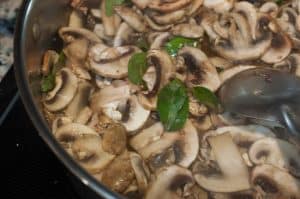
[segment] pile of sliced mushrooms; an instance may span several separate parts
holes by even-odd
[[[282,199],[300,199],[300,151],[299,146],[278,135],[277,129],[256,124],[248,120],[224,111],[212,109],[208,104],[192,95],[191,88],[198,87],[205,88],[217,96],[218,89],[227,80],[242,71],[258,67],[270,67],[300,76],[300,7],[300,0],[288,1],[275,1],[253,0],[249,1],[225,0],[149,0],[113,1],[112,13],[108,12],[108,0],[73,0],[70,5],[72,9],[68,25],[59,29],[58,33],[64,44],[62,52],[51,50],[45,52],[41,71],[47,83],[51,82],[50,75],[54,75],[54,85],[44,89],[43,103],[45,116],[52,128],[53,134],[71,156],[94,177],[110,189],[130,198],[162,199],[175,198],[198,199],[212,198],[219,199],[239,198]],[[183,83],[186,88],[188,96],[188,116],[181,127],[171,132],[167,129],[157,109],[160,92],[175,79]],[[145,53],[147,69],[141,73],[142,84],[132,83],[128,73],[128,65],[133,56],[138,53]],[[183,43],[175,54],[170,54],[166,49],[166,43],[177,37],[195,41],[198,45]],[[65,56],[63,66],[53,68],[60,60],[61,53]],[[137,43],[143,41],[143,46]]]

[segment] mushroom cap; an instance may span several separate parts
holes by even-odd
[[[220,135],[208,138],[208,140],[214,154],[217,164],[220,169],[221,173],[216,173],[210,174],[203,172],[198,173],[194,175],[196,182],[202,187],[207,190],[215,192],[234,192],[246,190],[251,188],[249,177],[248,169],[243,160],[237,147],[233,141],[229,133],[225,133]]]
[[[93,135],[87,135],[89,136],[84,136],[77,139],[73,142],[72,147],[72,153],[74,157],[80,164],[82,166],[90,172],[93,173],[97,173],[103,170],[115,157],[115,156],[104,151],[101,144],[101,139],[99,136]]]
[[[176,189],[177,189],[186,184],[189,183],[193,182],[193,178],[191,172],[188,170],[184,168],[177,166],[173,165],[171,166],[166,168],[162,171],[158,175],[156,179],[150,186],[146,193],[145,199],[151,199],[164,198],[168,199],[169,198],[171,199],[180,198],[176,193]]]
[[[129,154],[131,162],[132,167],[135,173],[135,175],[139,189],[140,192],[145,192],[148,187],[148,177],[150,173],[148,172],[150,172],[145,163],[141,157],[141,156],[136,153],[132,152],[129,153]]]
[[[61,86],[56,92],[53,98],[49,99],[45,99],[44,104],[45,108],[50,111],[54,112],[59,111],[63,109],[71,102],[75,95],[77,91],[78,86],[78,82],[77,78],[73,72],[69,69],[67,68],[63,68],[59,73],[57,77],[61,82]]]
[[[202,86],[207,88],[213,91],[216,91],[220,85],[220,80],[216,69],[209,61],[207,57],[200,49],[192,47],[184,46],[178,53],[178,55],[182,56],[184,58],[186,66],[187,66],[188,73],[187,82],[188,86]]]
[[[300,161],[298,157],[300,153],[300,150],[295,146],[286,141],[280,139],[272,138],[265,138],[256,141],[249,149],[249,154],[250,160],[254,163],[258,165],[265,164],[269,164],[290,173],[295,176],[300,177]]]
[[[205,7],[214,9],[217,12],[222,13],[230,10],[233,6],[234,0],[204,0],[204,3],[203,4]]]
[[[104,77],[115,78],[122,78],[127,76],[128,70],[128,63],[130,59],[133,54],[140,51],[139,49],[133,46],[124,46],[120,47],[114,47],[108,48],[102,51],[100,55],[96,56],[91,56],[89,60],[91,68],[95,73],[99,75]],[[94,51],[93,47],[90,51]]]
[[[58,141],[63,142],[71,142],[83,136],[89,135],[93,135],[98,136],[98,133],[92,129],[87,126],[81,124],[75,123],[68,123],[64,125],[60,127],[59,127],[55,133],[55,137],[56,137]]]
[[[299,199],[300,197],[300,191],[299,189],[300,185],[300,181],[296,178],[295,178],[286,172],[271,165],[265,164],[264,164],[260,166],[256,166],[253,170],[251,176],[251,181],[254,186],[258,186],[266,193],[275,198],[292,198]]]

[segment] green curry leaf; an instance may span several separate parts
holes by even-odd
[[[194,97],[201,103],[207,106],[211,109],[214,110],[218,110],[220,106],[220,104],[219,100],[215,94],[211,91],[208,89],[204,87],[194,87],[192,91]]]
[[[189,107],[187,90],[185,86],[180,80],[176,79],[167,84],[165,87],[164,86],[158,95],[157,108],[161,122],[163,123],[164,127],[167,131],[175,131],[181,129],[184,125],[187,119],[189,111]]]
[[[190,46],[197,47],[199,43],[198,40],[184,37],[180,36],[176,36],[171,39],[165,44],[165,50],[172,56],[176,56],[179,50],[186,45]]]
[[[140,52],[142,53],[135,53],[130,59],[128,63],[128,77],[129,79],[133,84],[140,85],[144,83],[143,78],[144,75],[147,70],[148,67],[147,62],[147,54],[144,52]]]

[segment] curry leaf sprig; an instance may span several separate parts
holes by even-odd
[[[183,37],[181,36],[176,36],[171,39],[165,44],[165,49],[168,53],[168,54],[172,56],[176,56],[179,50],[186,45],[188,46],[197,47],[199,43],[199,41],[195,39]]]

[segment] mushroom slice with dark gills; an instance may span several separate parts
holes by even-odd
[[[92,55],[89,60],[91,68],[95,73],[101,76],[111,78],[123,78],[127,76],[128,72],[128,64],[129,60],[133,54],[140,51],[137,47],[131,46],[123,46],[121,47],[114,47],[108,48],[102,51],[101,54],[97,55]]]
[[[123,46],[127,44],[130,39],[131,34],[134,32],[133,30],[127,23],[123,22],[120,26],[118,30],[114,39],[113,46],[116,47]]]
[[[52,112],[60,111],[61,110],[65,108],[72,100],[76,94],[78,86],[78,82],[77,77],[73,74],[71,70],[67,68],[64,68],[57,74],[56,79],[56,86],[52,92],[45,98],[44,105],[46,109]]]
[[[162,14],[151,14],[150,16],[153,20],[154,21],[158,24],[162,25],[166,25],[170,24],[179,23],[177,22],[185,19],[186,11],[184,10],[178,10],[173,12],[172,12],[161,15]]]
[[[237,147],[233,141],[231,136],[228,132],[220,135],[214,136],[209,138],[208,141],[212,150],[219,168],[220,168],[220,172],[214,172],[210,174],[203,172],[196,173],[194,176],[195,179],[198,184],[205,189],[214,192],[234,192],[246,190],[251,188],[248,169],[241,156],[239,151]]]
[[[166,31],[172,27],[172,25],[171,24],[165,25],[161,25],[154,22],[153,19],[152,19],[148,16],[146,14],[145,18],[145,22],[146,21],[148,26],[152,29],[156,31]]]
[[[189,87],[198,86],[202,86],[207,88],[213,91],[216,91],[220,85],[220,81],[216,68],[210,63],[208,58],[207,57],[200,49],[192,47],[183,47],[179,52],[178,54],[184,58],[185,64],[187,67],[188,74],[186,82]]]
[[[149,8],[156,11],[163,13],[167,13],[175,11],[185,7],[186,6],[193,1],[191,0],[185,0],[169,1],[157,0],[153,0],[155,1],[151,1],[148,5]]]
[[[260,12],[269,14],[271,16],[275,18],[276,18],[276,16],[279,10],[278,5],[274,2],[265,2],[259,9]]]
[[[261,14],[258,16],[256,38],[255,40],[251,39],[250,28],[248,23],[242,15],[237,13],[232,14],[234,21],[229,29],[229,39],[215,40],[214,46],[213,48],[222,56],[227,59],[237,61],[248,60],[252,60],[256,59],[260,57],[267,51],[271,44],[272,34],[268,27],[270,22],[270,18],[266,15]]]
[[[299,180],[288,173],[282,170],[271,165],[263,164],[265,165],[257,166],[253,169],[251,176],[251,180],[252,184],[256,187],[259,187],[264,192],[272,198],[288,198],[299,199],[300,197],[300,182]]]
[[[136,31],[139,32],[145,32],[147,29],[146,24],[142,15],[138,14],[137,12],[130,8],[123,6],[118,6],[114,9],[118,15],[131,27]]]
[[[146,83],[152,82],[151,90],[145,91],[144,91],[138,95],[138,99],[141,104],[145,109],[154,110],[155,110],[156,106],[157,97],[158,91],[168,83],[172,77],[174,77],[176,70],[175,64],[173,62],[171,58],[165,51],[156,49],[153,49],[148,52],[147,58],[150,63],[151,66],[145,75],[143,79],[146,80]],[[148,76],[150,78],[146,78],[147,75],[149,75],[150,69],[155,70],[151,73],[154,75]]]
[[[131,163],[130,156],[128,151],[126,151],[114,159],[110,165],[104,170],[101,178],[101,182],[112,190],[121,193],[126,190],[127,187],[134,181],[135,175],[134,170]]]
[[[274,138],[265,138],[257,141],[251,146],[249,150],[249,154],[250,160],[254,163],[258,165],[265,164],[269,164],[279,168],[295,176],[300,177],[300,161],[298,157],[300,153],[300,150],[295,146],[286,141]]]
[[[78,83],[78,87],[77,92],[73,99],[64,111],[66,115],[67,116],[72,119],[74,120],[78,117],[80,112],[89,104],[89,97],[92,89],[92,85],[86,81],[81,81]]]
[[[191,183],[193,182],[193,178],[191,172],[188,170],[184,168],[177,166],[173,165],[162,170],[158,175],[155,181],[151,184],[149,189],[147,190],[145,198],[148,199],[155,199],[159,198],[170,199],[177,199],[182,198],[176,192],[176,190],[182,187],[186,184]]]
[[[88,30],[89,29],[82,28],[66,27],[62,27],[61,29],[60,27],[59,34],[61,38],[62,38],[65,43],[70,43],[77,39],[86,39],[90,42],[94,44],[102,42],[100,38],[94,33]]]
[[[102,147],[101,143],[101,139],[99,136],[93,135],[87,135],[79,138],[75,140],[72,144],[72,153],[74,158],[78,161],[80,165],[92,173],[97,173],[103,170],[115,157],[115,155],[105,152]]]

